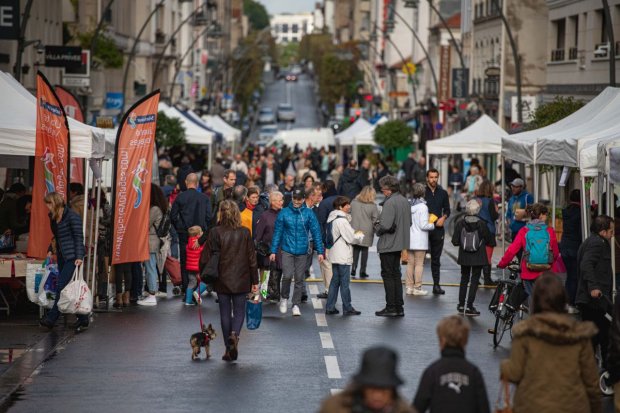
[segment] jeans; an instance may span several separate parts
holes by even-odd
[[[562,253],[562,258],[566,267],[567,272],[566,277],[565,287],[568,297],[568,303],[573,306],[575,305],[575,300],[578,286],[579,276],[579,265],[577,257],[569,256],[565,256]]]
[[[244,321],[246,301],[247,299],[245,293],[237,294],[228,294],[218,293],[220,316],[223,340],[227,348],[228,346],[228,340],[232,332],[234,331],[238,338]]]
[[[326,307],[327,312],[335,309],[339,288],[343,306],[343,312],[349,311],[353,309],[351,302],[351,297],[349,285],[350,279],[350,265],[340,264],[332,264],[333,277],[330,284],[329,289]]]
[[[422,287],[422,282],[423,268],[426,251],[422,250],[408,250],[408,258],[406,278],[406,287],[419,289]]]
[[[283,273],[281,291],[281,298],[288,299],[290,295],[290,287],[292,278],[295,282],[292,302],[294,306],[301,304],[301,299],[304,282],[304,277],[307,260],[307,255],[292,255],[282,250],[282,269]]]
[[[442,254],[444,243],[444,238],[445,232],[443,228],[437,228],[429,232],[429,242],[431,258],[431,271],[434,285],[439,285],[440,281],[440,265],[441,267],[440,259]]]
[[[361,259],[360,274],[364,273],[365,275],[366,271],[368,258],[368,252],[369,248],[363,246],[353,245],[353,257],[352,274],[355,274],[359,257],[361,251]]]
[[[403,293],[401,278],[400,260],[401,254],[400,250],[395,252],[380,253],[381,271],[385,291],[386,307],[390,310],[395,310],[400,309],[404,306]]]
[[[179,254],[180,258],[182,282],[181,288],[183,293],[187,289],[188,283],[188,273],[186,269],[186,262],[187,258],[186,249],[188,241],[188,232],[178,232],[179,246]]]
[[[483,266],[469,266],[461,265],[461,278],[459,290],[459,305],[462,306],[467,302],[467,307],[473,306],[479,284],[481,272],[482,272]],[[468,283],[469,287],[469,293],[468,290]]]
[[[59,255],[58,260],[58,265],[59,273],[56,291],[56,297],[52,308],[47,313],[46,318],[51,324],[55,324],[60,314],[58,307],[58,302],[60,298],[61,292],[67,285],[70,281],[76,268],[74,261],[65,261]],[[76,315],[79,321],[88,321],[88,315]]]
[[[158,291],[158,280],[159,276],[157,266],[157,253],[150,253],[150,257],[148,261],[144,261],[145,270],[146,274],[146,280],[149,293],[154,294]]]
[[[531,312],[532,306],[532,294],[535,282],[535,279],[531,280],[522,280],[523,282],[524,289],[528,297],[527,300],[527,304]]]

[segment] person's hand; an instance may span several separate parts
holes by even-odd
[[[323,254],[319,254],[321,255],[318,255],[318,259],[319,263],[322,263],[324,261],[324,257]]]
[[[444,226],[445,221],[447,217],[444,215],[438,219],[435,223],[435,226],[440,228]]]
[[[257,292],[258,294],[258,284],[254,284],[256,285],[252,285],[252,293],[256,294]]]
[[[598,298],[602,297],[602,293],[601,290],[595,289],[591,291],[590,294],[592,298]]]
[[[276,254],[272,254],[269,256],[269,260],[272,262],[275,262],[276,260]]]
[[[84,261],[80,259],[76,259],[75,261],[75,265],[78,266],[80,266],[83,262]]]
[[[192,249],[194,249],[195,250],[200,248],[200,245],[198,239],[195,239],[193,244]]]

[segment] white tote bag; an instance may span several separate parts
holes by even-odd
[[[59,311],[63,313],[84,315],[89,314],[92,310],[93,300],[91,292],[87,284],[80,274],[79,267],[76,267],[72,278],[65,288],[61,291],[58,306]]]

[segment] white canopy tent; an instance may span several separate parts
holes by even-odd
[[[205,145],[209,147],[208,168],[211,169],[212,161],[212,153],[214,136],[215,134],[201,127],[190,120],[177,109],[162,102],[159,102],[158,110],[162,112],[170,118],[179,119],[185,131],[185,136],[187,144],[201,145]]]
[[[218,115],[205,115],[201,118],[207,126],[222,134],[224,139],[228,143],[233,144],[241,139],[241,131],[238,129],[231,126]],[[194,112],[194,116],[198,117],[197,116]]]
[[[427,141],[426,146],[426,154],[431,155],[456,154],[497,154],[501,153],[502,138],[506,133],[495,121],[485,114],[468,127],[452,135],[439,139]]]
[[[335,135],[335,139],[340,148],[344,146],[351,146],[353,151],[353,159],[357,159],[357,149],[358,145],[370,145],[374,146],[376,144],[374,140],[374,131],[377,125],[384,123],[388,120],[381,120],[385,118],[383,117],[374,125],[370,123],[363,118],[360,117],[345,130]]]

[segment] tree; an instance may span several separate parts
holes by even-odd
[[[412,141],[412,135],[413,131],[403,120],[392,120],[378,126],[375,130],[375,141],[387,150],[392,150],[411,145]]]
[[[566,98],[557,95],[552,102],[541,105],[534,112],[532,121],[527,125],[527,129],[530,130],[537,129],[554,123],[568,116],[583,107],[585,103],[580,100],[576,100],[571,96]]]
[[[260,3],[254,0],[244,0],[243,7],[244,13],[248,18],[251,28],[256,31],[259,31],[269,26],[269,16],[264,6]]]
[[[282,67],[288,66],[290,64],[298,61],[299,55],[299,43],[292,42],[282,45],[278,45],[278,64]]]
[[[182,145],[186,143],[185,136],[185,130],[179,119],[167,117],[163,111],[158,112],[156,131],[156,140],[158,147],[163,147],[168,148]]]

